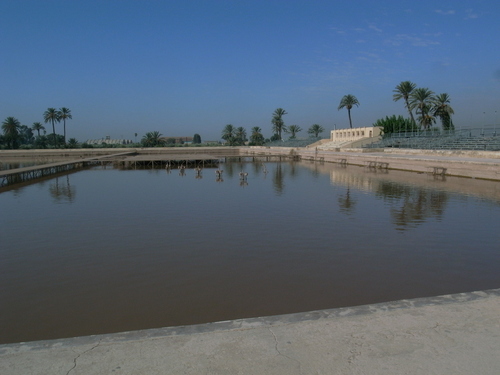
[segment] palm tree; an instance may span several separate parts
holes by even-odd
[[[297,133],[303,130],[297,125],[290,125],[287,130],[288,133],[291,133],[290,139],[295,139]]]
[[[64,133],[63,135],[64,143],[66,143],[66,134],[65,123],[66,119],[72,119],[72,117],[71,110],[65,107],[61,107],[58,113],[59,115],[59,121],[62,120],[63,120],[64,128]]]
[[[401,99],[404,99],[405,103],[405,107],[406,107],[410,115],[413,124],[415,125],[415,121],[414,118],[413,113],[410,107],[409,100],[410,96],[415,88],[416,88],[416,84],[412,82],[408,81],[403,81],[392,91],[394,92],[393,99],[395,101],[397,101]]]
[[[452,108],[449,104],[451,99],[447,93],[443,93],[436,96],[435,99],[434,115],[440,118],[442,124],[443,130],[453,130],[454,126],[450,116],[455,113]]]
[[[422,129],[428,129],[433,122],[435,122],[435,118],[430,112],[434,106],[435,102],[434,92],[433,92],[427,88],[417,88],[411,93],[409,103],[411,110],[415,109],[418,116],[419,114],[419,122]]]
[[[324,130],[324,129],[321,125],[317,124],[313,124],[308,130],[308,134],[313,134],[314,136],[314,137],[318,138],[319,134],[323,132]]]
[[[39,137],[40,135],[40,130],[45,130],[45,127],[39,122],[34,122],[32,126],[32,130],[33,130],[37,131],[38,135]]]
[[[236,127],[235,133],[236,143],[239,145],[245,145],[243,144],[247,141],[247,137],[246,130],[242,127],[238,127],[237,129]]]
[[[225,140],[229,145],[229,146],[233,146],[235,142],[235,134],[236,130],[234,126],[231,124],[227,124],[224,128],[222,133],[221,138]]]
[[[68,147],[71,148],[77,148],[78,146],[78,141],[74,138],[70,138],[68,141]]]
[[[10,147],[13,149],[16,148],[17,143],[19,138],[19,131],[21,126],[20,121],[13,117],[8,117],[3,121],[2,125],[2,129],[4,133],[5,138],[8,144],[10,143]]]
[[[347,108],[350,126],[351,129],[352,127],[352,123],[350,111],[354,105],[359,106],[360,104],[357,99],[354,95],[348,94],[343,97],[340,102],[338,109],[339,110],[343,108]]]
[[[262,135],[262,131],[260,127],[256,126],[251,129],[250,144],[254,145],[259,146],[264,144],[264,136]]]
[[[53,133],[53,142],[55,148],[57,145],[55,130],[55,122],[60,122],[59,112],[54,108],[48,108],[44,113],[44,119],[45,123],[51,122],[52,123]]]
[[[165,141],[161,138],[162,134],[161,133],[157,131],[152,131],[154,132],[147,132],[143,137],[141,141],[142,144],[146,147],[160,147],[165,145]]]
[[[152,132],[148,132],[147,134],[153,147],[161,147],[165,146],[166,141],[162,138],[162,134],[158,131],[154,131]]]
[[[276,134],[278,134],[280,141],[282,138],[281,136],[283,131],[286,131],[286,127],[282,118],[282,117],[288,113],[285,110],[281,108],[277,108],[273,113],[272,124],[273,124],[272,131]]]
[[[19,139],[20,144],[24,144],[24,145],[28,144],[32,144],[34,139],[34,135],[32,130],[31,127],[29,127],[25,125],[20,125],[18,129]]]
[[[420,115],[418,119],[420,124],[423,129],[429,130],[432,124],[436,122],[436,119],[432,113],[432,107],[430,106],[425,106],[424,109],[423,113]]]

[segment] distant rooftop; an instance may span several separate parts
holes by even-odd
[[[121,145],[132,144],[133,142],[132,140],[122,139],[117,139],[104,138],[100,139],[90,139],[85,142],[86,143],[90,145],[99,145],[103,144],[114,145]]]
[[[175,137],[163,136],[161,139],[168,143],[182,144],[185,143],[192,143],[193,139],[193,137]],[[169,143],[169,140],[174,140],[173,142],[171,141]]]

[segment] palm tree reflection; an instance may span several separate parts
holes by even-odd
[[[391,182],[381,182],[377,189],[376,194],[383,197],[383,199],[398,207],[391,207],[390,213],[397,230],[403,230],[415,227],[425,222],[430,218],[442,219],[448,199],[448,194],[442,191],[395,183]]]
[[[284,181],[284,175],[281,162],[280,164],[279,162],[276,166],[275,172],[273,178],[273,185],[275,190],[278,195],[282,195],[285,186]]]
[[[347,186],[347,190],[345,195],[338,198],[339,205],[340,209],[340,211],[347,214],[351,214],[357,202],[356,201],[352,199],[350,192],[350,188],[351,187]]]
[[[66,182],[60,183],[59,178],[64,181],[64,177],[56,177],[54,182],[51,183],[49,187],[49,192],[56,202],[66,202],[71,203],[74,201],[76,193],[75,188],[70,185],[69,175],[66,175],[65,178]]]

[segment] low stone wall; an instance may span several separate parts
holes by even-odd
[[[464,157],[481,158],[485,158],[500,159],[500,151],[484,151],[462,150],[422,150],[408,149],[388,148],[383,149],[373,149],[376,150],[383,150],[383,152],[387,154],[410,155],[430,155],[447,156],[451,157],[456,156]]]
[[[3,157],[8,158],[24,158],[31,159],[51,157],[63,157],[72,158],[89,157],[116,154],[116,153],[131,152],[135,149],[127,148],[113,148],[107,149],[101,148],[103,149],[47,149],[25,150],[0,150],[0,161]]]
[[[100,148],[78,149],[47,149],[25,150],[0,150],[0,160],[2,157],[9,158],[28,158],[32,159],[50,157],[59,157],[76,158],[118,154],[126,152],[134,152],[138,154],[174,154],[178,155],[193,154],[205,154],[221,156],[238,156],[240,152],[238,147],[161,147],[157,148]]]
[[[492,152],[456,151],[430,152],[415,150],[411,152],[386,152],[387,149],[342,149],[342,152],[322,151],[317,149],[293,148],[278,148],[252,147],[241,150],[241,153],[253,156],[280,155],[298,158],[302,160],[306,160],[338,163],[346,165],[356,165],[374,169],[389,169],[434,174],[442,176],[446,175],[500,181],[500,153]]]

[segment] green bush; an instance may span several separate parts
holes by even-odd
[[[418,131],[418,127],[414,124],[413,124],[411,120],[400,115],[401,116],[392,115],[391,117],[387,116],[383,119],[379,119],[372,125],[375,127],[380,127],[383,134],[388,134],[405,132],[409,132]]]

